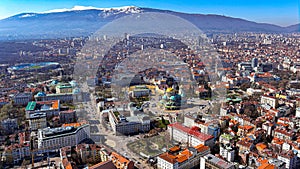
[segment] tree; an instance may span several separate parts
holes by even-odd
[[[245,114],[250,117],[252,118],[256,118],[260,115],[259,114],[254,105],[247,105],[249,106],[245,106],[244,109],[244,114]]]
[[[250,89],[251,84],[248,82],[244,82],[246,83],[241,84],[240,89],[244,91],[246,91],[249,87]]]
[[[162,124],[165,124],[165,121],[164,116],[161,116]]]
[[[51,85],[50,90],[52,93],[56,93],[56,90],[55,86],[52,86]]]
[[[5,140],[6,142],[6,146],[12,145],[11,144],[11,142],[9,136],[7,136]]]

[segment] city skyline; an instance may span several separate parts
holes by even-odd
[[[267,0],[262,2],[257,0],[249,1],[228,0],[226,1],[215,0],[209,1],[191,1],[187,2],[154,0],[156,1],[144,0],[146,1],[128,0],[122,1],[118,0],[108,1],[105,0],[101,1],[91,0],[87,1],[73,0],[55,0],[51,1],[39,0],[2,0],[0,3],[0,19],[4,19],[11,16],[21,13],[31,12],[38,13],[55,9],[63,9],[65,8],[70,9],[75,6],[91,6],[99,8],[105,8],[125,6],[134,6],[170,10],[187,13],[208,14],[226,15],[226,16],[244,19],[261,23],[268,23],[283,26],[290,26],[299,23],[299,0],[292,0],[284,2],[277,0]]]

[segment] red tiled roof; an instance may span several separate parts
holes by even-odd
[[[103,161],[105,162],[101,162],[90,167],[88,168],[91,169],[117,169],[116,166],[111,162],[113,161]]]
[[[177,123],[176,123],[169,124],[170,127],[175,128],[182,131],[183,132],[194,136],[199,139],[203,141],[206,141],[214,138],[213,136],[203,133],[200,132],[198,127],[195,127],[191,128],[181,125],[183,124]]]

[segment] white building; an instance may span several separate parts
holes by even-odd
[[[137,87],[136,85],[132,92],[132,97],[136,98],[141,97],[148,97],[150,94],[150,89],[148,89],[148,87],[144,85],[138,85]]]
[[[294,73],[300,72],[300,63],[295,63],[291,68],[290,66],[290,71]]]
[[[296,110],[296,117],[300,117],[300,107],[297,107]]]
[[[200,132],[198,127],[194,127],[190,128],[182,125],[183,124],[177,123],[173,123],[168,125],[168,130],[170,134],[170,139],[173,140],[183,143],[186,143],[191,146],[195,146],[201,144],[211,147],[213,147],[214,143],[214,137],[211,135],[205,134]]]
[[[235,158],[235,150],[230,146],[225,145],[221,144],[220,149],[220,153],[219,151],[220,156],[221,156],[225,159],[230,162],[233,162]]]
[[[148,115],[144,114],[139,114],[135,116],[132,116],[126,117],[122,114],[119,113],[121,112],[111,110],[108,114],[110,124],[113,130],[116,135],[123,134],[127,135],[130,134],[134,134],[142,132],[142,133],[147,132],[150,130],[150,119]]]
[[[264,95],[262,96],[261,97],[261,104],[267,104],[271,106],[272,108],[276,108],[278,105],[278,101],[275,97],[271,96]]]
[[[200,169],[208,169],[206,168],[215,169],[235,169],[235,166],[231,163],[225,161],[211,154],[209,154],[203,157],[201,157],[200,164]]]
[[[291,150],[292,151],[287,151],[279,153],[278,156],[278,160],[280,160],[284,162],[285,162],[285,168],[290,169],[298,168],[299,167],[297,163],[299,162],[297,162],[299,158],[298,156],[297,158],[297,152],[295,152]]]
[[[85,139],[90,138],[90,126],[89,124],[81,123],[73,123],[69,124],[66,124],[62,126],[64,127],[53,128],[49,128],[39,129],[38,132],[38,148],[47,151],[47,149],[58,149],[62,147],[69,146],[74,146],[78,144],[84,140]]]

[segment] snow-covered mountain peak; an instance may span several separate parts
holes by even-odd
[[[70,8],[54,9],[42,12],[41,13],[41,14],[52,13],[67,12],[74,11],[91,10],[99,10],[107,12],[115,12],[120,13],[118,12],[133,13],[137,13],[141,12],[140,8],[135,6],[124,6],[120,7],[104,8],[99,8],[91,6],[74,6],[73,8],[69,9]]]

